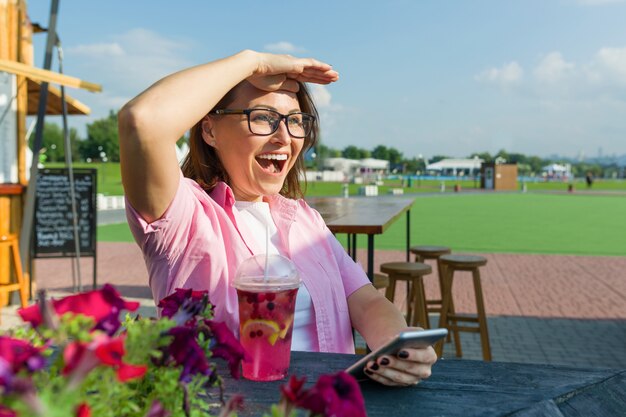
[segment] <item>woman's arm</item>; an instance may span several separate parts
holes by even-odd
[[[409,330],[402,314],[397,308],[371,285],[365,285],[356,291],[348,297],[349,311],[353,326],[364,338],[371,349],[376,349],[402,331]],[[371,378],[386,385],[412,385],[430,376],[432,366],[436,361],[437,357],[432,347],[421,349],[405,349],[396,357],[386,355],[377,359],[376,363],[372,362],[368,363],[365,372]]]
[[[259,53],[252,51],[243,51],[232,56],[205,64],[186,69],[163,78],[126,104],[119,113],[120,154],[123,183],[126,195],[133,207],[149,222],[156,220],[164,213],[176,192],[179,179],[179,170],[174,145],[183,134],[206,115],[224,95],[240,82],[247,79],[257,87],[268,91],[297,89],[297,81],[324,83],[335,81],[338,76],[328,65],[312,59],[301,59],[288,56]]]

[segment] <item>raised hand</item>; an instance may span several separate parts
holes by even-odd
[[[293,92],[297,92],[299,87],[297,82],[307,82],[321,84],[328,84],[338,80],[339,76],[337,72],[333,70],[330,65],[311,58],[298,58],[288,55],[280,55],[264,53],[258,53],[258,61],[257,68],[252,76],[248,78],[248,81],[261,90],[270,91],[284,90]]]

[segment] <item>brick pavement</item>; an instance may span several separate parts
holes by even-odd
[[[497,361],[543,363],[581,366],[626,368],[626,258],[546,255],[496,254],[484,254],[489,262],[481,271],[493,357]],[[143,314],[151,314],[154,310],[142,255],[134,243],[98,243],[98,283],[110,282],[115,285],[123,295],[142,299]],[[72,287],[70,259],[36,259],[35,264],[38,287],[57,291],[67,291]],[[470,275],[456,274],[453,290],[457,312],[472,313],[474,304]],[[479,335],[463,333],[461,337],[465,359],[481,359]],[[403,251],[380,251],[376,252],[375,264],[377,271],[381,262],[405,260]],[[7,328],[16,322],[14,308],[9,307],[2,310],[2,328]],[[90,289],[92,258],[82,259],[83,283]],[[434,297],[438,290],[434,276],[426,279],[427,294]],[[404,309],[404,285],[399,285],[395,303]],[[444,353],[445,358],[454,358],[453,346],[446,346]],[[365,251],[359,249],[357,259],[365,261]]]

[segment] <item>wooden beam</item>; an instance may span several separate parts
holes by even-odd
[[[94,92],[102,92],[102,86],[97,84],[81,80],[77,78],[54,72],[38,68],[17,62],[3,59],[0,59],[0,71],[3,71],[19,75],[22,75],[37,81],[59,84],[68,87],[79,88]]]

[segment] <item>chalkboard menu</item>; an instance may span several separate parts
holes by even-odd
[[[34,257],[71,257],[76,256],[74,237],[72,208],[68,168],[59,169],[44,169],[39,172],[37,179],[34,231]],[[80,248],[80,256],[95,256],[96,240],[96,169],[73,169],[74,177],[76,206],[78,221]]]

